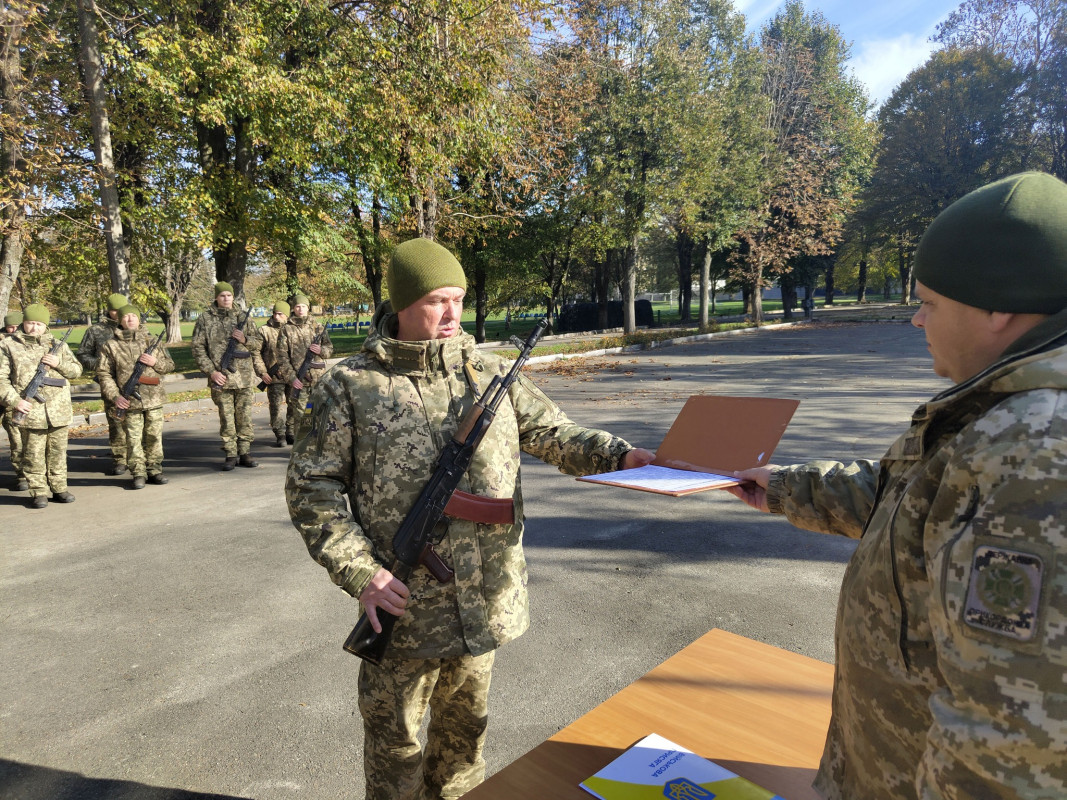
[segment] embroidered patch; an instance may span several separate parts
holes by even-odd
[[[1044,562],[1036,555],[983,545],[976,548],[974,556],[963,617],[966,624],[1024,642],[1031,641],[1037,632],[1037,613],[1040,601]]]

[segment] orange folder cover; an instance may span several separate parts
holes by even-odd
[[[688,399],[658,449],[651,465],[642,468],[585,476],[579,480],[677,496],[739,484],[732,476],[732,472],[767,464],[799,404],[798,400],[774,398],[695,395]]]

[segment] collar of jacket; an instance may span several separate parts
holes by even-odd
[[[138,339],[139,330],[121,329],[116,332],[116,338],[118,338],[122,341],[128,342],[135,341]]]
[[[462,330],[456,335],[447,339],[405,341],[396,339],[397,319],[387,299],[379,307],[372,320],[371,331],[362,348],[379,362],[395,373],[416,377],[439,375],[458,372],[476,348],[474,337]]]
[[[52,338],[50,331],[46,330],[43,334],[31,335],[20,329],[11,336],[25,345],[40,345],[45,344],[50,346]]]
[[[101,320],[101,322],[109,326],[116,332],[122,330],[120,320],[113,319],[109,316],[105,315]]]
[[[213,314],[218,317],[223,319],[231,317],[231,316],[235,318],[240,310],[235,305],[228,309],[223,309],[213,303],[207,310],[208,312]]]
[[[303,317],[298,317],[294,315],[289,317],[288,323],[300,327],[306,325],[310,323],[310,315]]]
[[[1008,395],[1030,390],[1050,388],[1067,391],[1067,309],[1056,314],[1048,317],[1013,343],[993,364],[974,376],[940,393],[917,409],[913,417],[913,424],[920,425],[943,413],[953,414],[977,402],[981,402],[980,397],[994,398],[993,403]]]

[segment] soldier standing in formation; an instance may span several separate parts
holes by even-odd
[[[121,422],[125,428],[128,449],[127,462],[131,476],[131,489],[142,489],[146,482],[158,485],[166,484],[168,480],[163,473],[163,407],[166,396],[160,377],[174,370],[174,363],[162,342],[151,355],[146,352],[150,343],[150,335],[140,325],[140,310],[128,304],[119,311],[122,328],[115,337],[105,344],[101,351],[97,375],[103,395],[117,408],[124,412]],[[132,375],[138,362],[146,365],[138,381],[137,396],[123,397],[121,389]]]
[[[222,471],[233,470],[236,465],[251,468],[259,466],[249,453],[254,437],[251,409],[256,378],[249,348],[258,336],[254,321],[234,306],[233,286],[225,282],[217,282],[215,286],[215,302],[197,318],[191,342],[192,353],[201,371],[207,375],[212,398],[219,412],[222,449],[226,453]],[[231,339],[238,342],[229,371],[222,371],[221,361]],[[239,329],[237,323],[243,315],[245,321]]]
[[[843,578],[838,608],[832,718],[815,786],[822,797],[904,800],[911,798],[1067,798],[1067,537],[1067,185],[1048,174],[1030,172],[1002,179],[958,199],[933,221],[918,244],[914,263],[921,306],[911,322],[924,332],[935,372],[955,384],[916,410],[910,427],[878,462],[817,461],[788,467],[763,467],[737,473],[746,483],[728,490],[756,509],[781,514],[801,528],[860,538]]]
[[[22,471],[20,463],[22,447],[21,433],[12,418],[13,408],[7,408],[0,399],[0,416],[9,441],[12,466],[15,473],[15,481],[12,487],[13,491],[27,491],[28,483]],[[0,343],[7,337],[16,333],[23,320],[23,314],[19,312],[11,312],[5,315],[3,330],[0,334]]]
[[[332,355],[333,350],[329,335],[324,326],[309,316],[310,302],[306,296],[298,294],[293,297],[292,314],[279,333],[277,348],[280,375],[285,385],[291,388],[286,394],[288,406],[285,430],[286,443],[293,444],[296,427],[302,415],[308,392],[316,379],[322,374],[326,366],[325,360]],[[309,371],[302,381],[296,376],[309,350],[313,355]]]
[[[393,536],[433,472],[441,450],[494,376],[506,375],[511,363],[477,348],[474,338],[459,327],[466,281],[461,265],[447,249],[426,239],[416,239],[397,246],[388,278],[390,299],[378,308],[362,352],[338,363],[314,385],[289,465],[285,490],[291,516],[313,557],[329,571],[331,579],[362,604],[374,628],[380,631],[378,609],[399,616],[387,655],[380,667],[361,661],[358,690],[365,735],[366,800],[414,800],[459,797],[483,779],[488,690],[495,649],[522,634],[529,624],[519,463],[522,450],[576,475],[589,474],[648,464],[653,455],[605,432],[576,425],[542,392],[521,375],[512,386],[474,456],[461,489],[487,498],[504,512],[495,519],[453,518],[437,550],[456,575],[452,582],[440,583],[422,568],[415,570],[406,585],[390,574]],[[417,736],[429,707],[430,718],[425,751]]]
[[[86,331],[77,351],[77,357],[86,371],[95,375],[98,365],[101,349],[120,329],[119,310],[128,304],[127,297],[114,292],[107,298],[108,310],[106,316]],[[105,416],[107,420],[109,435],[109,444],[112,455],[111,475],[123,475],[127,470],[126,456],[127,446],[123,425],[112,414],[114,407],[102,394]]]
[[[271,318],[257,329],[258,347],[255,342],[252,347],[255,371],[260,377],[268,397],[271,427],[276,437],[275,446],[282,447],[285,443],[287,404],[286,398],[287,388],[280,376],[280,368],[277,345],[280,331],[286,323],[290,309],[289,303],[279,301],[274,304]]]
[[[56,342],[48,330],[49,312],[45,306],[34,304],[25,308],[22,329],[0,342],[0,403],[26,416],[18,423],[23,444],[20,464],[31,494],[30,508],[46,508],[49,490],[55,502],[68,503],[74,501],[74,495],[67,490],[67,445],[68,429],[73,416],[69,381],[82,375],[82,367],[64,341],[56,354],[48,352]],[[59,376],[49,374],[38,392],[43,401],[23,398],[21,394],[29,384],[42,363]]]

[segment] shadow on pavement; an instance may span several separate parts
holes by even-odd
[[[243,800],[235,796],[197,792],[183,789],[149,786],[138,782],[101,778],[90,778],[78,773],[0,759],[0,794],[7,800]]]

